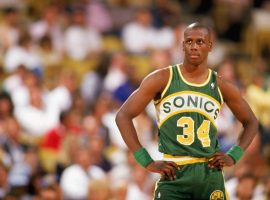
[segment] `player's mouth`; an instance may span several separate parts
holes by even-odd
[[[197,54],[191,54],[189,55],[191,59],[195,59],[199,58],[199,55]]]

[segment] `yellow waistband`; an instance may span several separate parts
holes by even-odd
[[[204,157],[200,158],[187,156],[174,156],[167,154],[163,154],[163,160],[168,161],[172,161],[176,163],[178,165],[183,165],[196,163],[207,162],[209,161],[209,159]]]

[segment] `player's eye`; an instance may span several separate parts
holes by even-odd
[[[200,40],[197,41],[197,44],[201,45],[202,43],[203,45],[204,41],[200,39]]]
[[[186,40],[185,44],[186,43],[187,44],[191,44],[193,42],[190,40]]]

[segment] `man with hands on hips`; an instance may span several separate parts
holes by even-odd
[[[188,26],[184,33],[184,40],[182,45],[182,49],[184,53],[184,59],[183,63],[169,66],[155,71],[146,76],[139,87],[126,101],[119,110],[116,117],[116,123],[126,144],[138,163],[149,171],[161,174],[161,178],[157,183],[154,196],[154,200],[205,199],[227,199],[222,171],[223,167],[233,166],[240,159],[258,131],[258,125],[257,120],[246,101],[242,97],[238,88],[218,75],[208,67],[207,61],[208,53],[212,50],[211,32],[209,28],[199,23],[193,23]],[[154,161],[146,150],[140,143],[132,120],[143,111],[148,104],[152,99],[156,108],[158,129],[158,145],[159,151],[163,153],[163,160]],[[238,139],[238,143],[225,153],[220,152],[217,137],[217,128],[215,122],[223,102],[227,104],[233,113],[243,126],[243,130]]]

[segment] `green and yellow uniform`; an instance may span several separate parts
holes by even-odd
[[[160,152],[164,153],[164,160],[175,162],[182,167],[176,174],[177,180],[160,180],[157,184],[157,188],[155,192],[155,200],[192,199],[202,199],[221,200],[226,199],[225,194],[224,181],[222,171],[208,168],[207,158],[219,150],[217,135],[217,129],[215,122],[221,108],[223,101],[222,96],[217,83],[217,74],[209,68],[209,74],[207,80],[201,84],[193,84],[185,80],[180,71],[180,65],[174,65],[169,67],[170,75],[167,85],[161,95],[160,99],[154,102],[156,108],[159,131],[159,139],[158,143]]]

